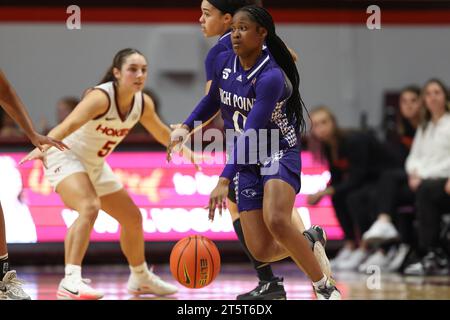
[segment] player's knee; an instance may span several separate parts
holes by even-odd
[[[284,215],[274,213],[274,214],[269,215],[266,220],[266,222],[267,226],[273,235],[278,238],[282,237],[286,234],[286,230],[289,226],[290,220],[283,216]]]
[[[86,201],[85,202],[81,204],[79,211],[81,217],[88,220],[92,223],[94,223],[97,218],[100,208],[100,202],[97,198],[92,200]]]
[[[126,221],[123,222],[124,226],[126,226],[130,228],[136,228],[140,229],[142,228],[143,220],[142,216],[139,210],[137,210],[131,214],[128,215]]]

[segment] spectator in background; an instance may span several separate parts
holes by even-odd
[[[369,230],[364,233],[363,238],[364,242],[381,244],[399,240],[401,241],[397,251],[394,247],[388,254],[381,248],[368,258],[364,263],[360,265],[360,271],[365,272],[370,265],[376,265],[383,269],[390,271],[397,271],[402,265],[412,245],[412,225],[403,224],[404,227],[399,234],[393,222],[400,223],[396,211],[399,206],[414,205],[414,194],[410,189],[408,185],[408,177],[404,167],[406,159],[410,151],[413,139],[417,128],[421,120],[422,110],[422,103],[420,95],[421,91],[419,87],[415,86],[408,86],[401,91],[399,99],[399,115],[397,119],[396,135],[386,143],[387,149],[395,160],[395,168],[389,169],[383,171],[372,195],[372,200],[368,202],[373,205],[376,220]]]
[[[424,255],[420,262],[412,264],[405,269],[405,273],[411,275],[425,275],[448,274],[449,268],[448,253],[443,249],[439,239],[441,219],[442,214],[450,212],[450,123],[449,94],[444,84],[439,79],[430,79],[423,88],[423,97],[426,111],[424,120],[419,127],[415,136],[411,151],[406,161],[406,169],[408,176],[410,189],[416,192],[416,205],[418,224],[418,232],[419,248]]]
[[[77,97],[67,96],[60,99],[57,104],[57,122],[60,123],[73,111],[80,101]]]
[[[57,124],[61,123],[75,108],[76,106],[80,101],[78,98],[71,96],[65,96],[58,100],[56,107],[56,118]],[[44,134],[47,134],[51,129],[52,128],[48,126],[47,120],[43,120],[41,124],[42,130],[40,131]]]
[[[377,181],[382,168],[386,166],[386,162],[382,148],[375,136],[367,132],[347,131],[340,129],[332,112],[325,106],[315,107],[311,112],[312,132],[312,138],[318,142],[318,149],[311,148],[313,153],[322,155],[328,160],[331,176],[331,183],[326,189],[315,194],[309,195],[308,200],[309,205],[316,205],[326,194],[331,196],[338,220],[344,233],[345,244],[333,261],[333,267],[342,270],[350,270],[355,268],[366,259],[368,254],[366,248],[360,245],[360,235],[368,230],[373,221],[372,217],[365,207],[361,208],[359,202],[354,200],[360,198],[359,192],[364,192]]]
[[[0,137],[1,139],[10,138],[23,138],[25,139],[26,137],[24,133],[10,116],[0,108]]]

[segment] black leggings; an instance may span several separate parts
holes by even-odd
[[[397,169],[392,169],[384,171],[377,182],[374,202],[375,214],[386,213],[390,215],[393,220],[395,219],[396,208],[401,205],[414,205],[414,200],[415,196],[408,186],[408,177],[406,172],[402,167]]]
[[[420,249],[424,251],[440,246],[439,239],[441,228],[441,216],[446,213],[450,213],[450,195],[446,193],[444,189],[447,179],[434,179],[432,180],[423,180],[418,189],[416,195],[416,203],[418,224],[419,244]]]
[[[335,194],[332,198],[333,205],[336,213],[337,218],[344,233],[344,239],[354,241],[360,238],[363,233],[368,230],[368,229],[374,220],[373,215],[370,211],[371,205],[369,204],[374,188],[373,184],[367,184],[349,192]]]

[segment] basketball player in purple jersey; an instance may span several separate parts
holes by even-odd
[[[53,146],[60,150],[64,150],[68,147],[63,143],[37,133],[34,128],[31,120],[27,112],[25,107],[2,71],[0,69],[0,106],[18,123],[30,140],[32,144],[41,149],[46,145]],[[0,300],[30,300],[29,295],[25,293],[21,286],[23,282],[16,278],[16,270],[10,270],[6,240],[6,236],[5,223],[2,209],[0,204]]]
[[[214,74],[214,64],[219,54],[227,51],[232,50],[231,33],[232,16],[238,9],[247,5],[255,4],[261,6],[261,1],[253,0],[203,0],[201,6],[202,14],[199,20],[201,24],[203,34],[207,37],[220,36],[217,43],[210,49],[205,60],[205,69],[207,82],[205,88],[205,94],[208,94]],[[283,279],[279,277],[275,277],[270,264],[255,260],[246,246],[237,206],[233,183],[231,182],[228,197],[228,206],[232,219],[235,232],[245,252],[251,261],[257,273],[259,280],[258,285],[252,290],[248,292],[237,296],[237,300],[255,300],[278,299],[286,299],[286,294],[283,284]],[[306,231],[295,207],[293,213],[296,217],[294,221],[309,240],[312,248],[318,240],[321,244],[317,246],[325,245],[326,239],[325,232],[318,226],[313,226]],[[329,263],[324,250],[320,248],[315,252],[324,268],[328,274]],[[240,126],[231,121],[225,121],[224,125],[224,129],[238,130]],[[212,117],[205,122],[206,124],[219,114],[218,110]],[[296,59],[295,53],[290,49],[291,55]],[[228,146],[232,145],[234,141],[228,141]]]
[[[303,103],[298,90],[299,78],[297,69],[287,47],[275,33],[275,27],[270,15],[265,9],[255,6],[248,6],[238,10],[233,18],[232,33],[233,52],[227,51],[219,54],[214,63],[214,75],[208,95],[203,98],[181,128],[174,131],[171,136],[172,146],[184,138],[193,127],[195,120],[206,121],[218,111],[221,110],[225,128],[234,128],[243,132],[238,138],[232,155],[210,197],[209,210],[212,219],[216,208],[221,212],[228,194],[231,181],[234,180],[237,203],[246,243],[253,256],[260,261],[271,262],[290,256],[296,263],[312,280],[315,293],[319,299],[340,299],[340,294],[329,275],[324,274],[306,239],[299,232],[298,223],[293,223],[295,217],[292,213],[296,194],[300,189],[300,179],[301,165],[299,155],[300,148],[297,136],[304,124],[302,112]],[[260,134],[262,129],[267,129],[279,136],[278,148],[271,149],[270,137],[265,139]],[[269,156],[261,156],[258,146],[264,145],[271,152]],[[245,138],[256,131],[257,143],[247,143]],[[243,162],[248,155],[257,155],[257,162]],[[265,42],[268,48],[262,49]]]

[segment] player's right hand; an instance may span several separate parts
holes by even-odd
[[[172,158],[172,153],[173,151],[178,152],[180,152],[183,144],[186,140],[189,134],[189,130],[188,130],[187,126],[180,124],[176,124],[174,125],[170,125],[171,129],[173,129],[173,130],[170,135],[170,140],[169,144],[167,148],[167,161],[170,162]]]
[[[47,136],[44,136],[37,133],[34,134],[34,135],[30,137],[30,139],[33,145],[39,149],[44,152],[45,151],[51,147],[55,147],[61,151],[63,151],[69,149],[67,145],[60,141]]]
[[[41,160],[43,164],[46,169],[48,168],[47,166],[46,151],[42,151],[38,148],[34,148],[30,153],[20,160],[19,165],[20,165],[28,161],[35,160]]]

